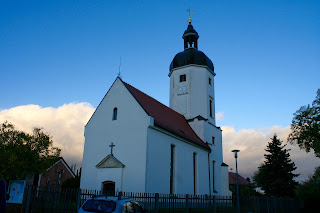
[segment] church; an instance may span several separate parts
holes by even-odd
[[[204,53],[198,50],[198,33],[194,30],[190,16],[189,23],[183,35],[184,45],[184,50],[176,55],[171,62],[169,70],[170,84],[170,108],[164,105],[118,77],[114,82],[86,125],[84,133],[85,139],[80,189],[86,189],[101,190],[105,193],[109,192],[113,193],[117,191],[177,194],[201,194],[231,196],[229,189],[228,172],[228,166],[223,162],[222,141],[222,130],[216,126],[215,113],[214,80],[215,75],[213,63]]]

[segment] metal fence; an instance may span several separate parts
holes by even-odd
[[[200,195],[193,195],[146,193],[139,193],[117,192],[113,196],[124,197],[129,197],[136,200],[151,213],[181,212],[192,213],[194,212],[235,213],[237,209],[235,197]],[[101,195],[101,191],[95,190],[66,189],[54,188],[27,187],[24,200],[24,212],[29,213],[38,213],[42,212],[55,213],[71,213],[76,212],[85,200],[95,195]],[[240,209],[241,213],[284,213],[288,212],[293,213],[299,213],[302,206],[300,200],[269,197],[240,197]]]

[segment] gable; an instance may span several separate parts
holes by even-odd
[[[106,157],[100,162],[95,166],[98,168],[122,168],[126,166],[122,163],[116,158],[112,155],[109,155]]]
[[[46,171],[41,174],[39,175],[41,175],[50,171],[50,170],[54,170],[58,167],[63,167],[64,169],[64,171],[69,172],[72,177],[75,177],[75,174],[74,173],[69,166],[61,156],[60,159],[57,161],[52,165],[48,168],[47,167]]]
[[[120,78],[118,76],[103,98],[94,112],[85,126],[87,127],[94,123],[98,121],[99,125],[108,121],[113,121],[113,113],[115,107],[118,111],[118,120],[122,118],[126,122],[130,122],[134,116],[135,115],[139,116],[140,121],[144,117],[150,122],[149,117],[129,91],[127,89]],[[134,111],[136,113],[131,113]]]

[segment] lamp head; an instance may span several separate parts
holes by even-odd
[[[238,152],[240,152],[240,150],[232,150],[233,153],[234,151],[235,157],[236,159],[238,156]]]

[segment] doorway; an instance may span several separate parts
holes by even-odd
[[[102,183],[103,185],[102,189],[103,188],[102,192],[103,190],[103,194],[104,194],[108,196],[115,196],[115,182],[111,181],[105,181]]]

